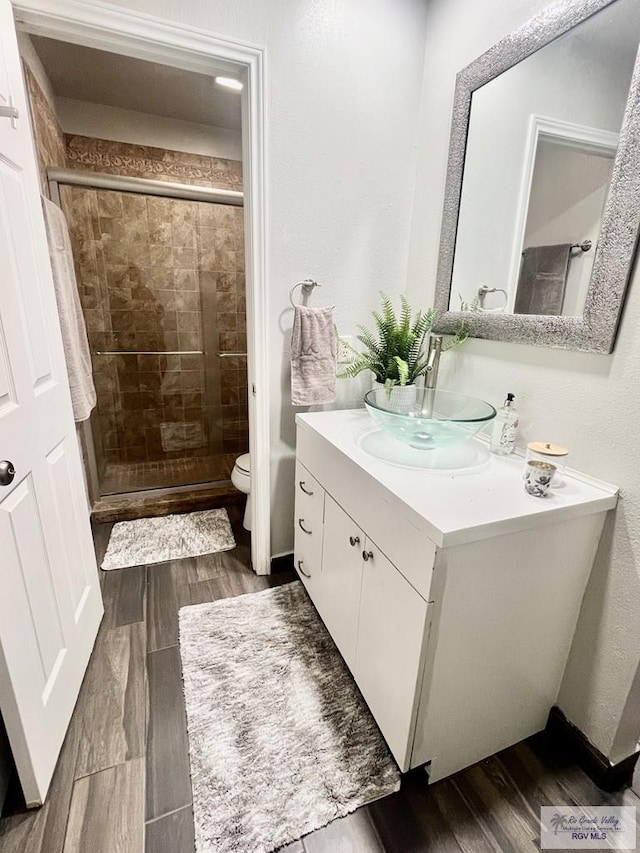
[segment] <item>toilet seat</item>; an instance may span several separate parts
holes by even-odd
[[[237,458],[235,463],[235,467],[241,472],[248,475],[251,473],[250,464],[250,454],[246,453]]]

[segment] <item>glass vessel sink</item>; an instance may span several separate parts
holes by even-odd
[[[437,389],[425,389],[414,386],[416,392],[414,400],[398,399],[393,392],[388,396],[386,389],[375,389],[367,393],[364,398],[366,408],[377,425],[392,438],[413,448],[427,450],[463,443],[474,436],[497,415],[495,408],[487,402],[454,392]],[[399,390],[406,392],[407,387]]]

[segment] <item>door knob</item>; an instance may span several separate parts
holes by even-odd
[[[15,475],[15,469],[13,463],[7,460],[0,461],[0,485],[7,486],[11,484]]]
[[[370,549],[369,551],[363,551],[362,554],[363,560],[366,561],[373,559],[373,553]]]

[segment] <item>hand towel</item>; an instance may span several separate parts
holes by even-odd
[[[299,305],[295,309],[291,346],[291,401],[294,406],[335,402],[336,370],[336,341],[333,317],[333,308],[315,308]]]
[[[46,198],[42,198],[42,202],[55,290],[75,422],[87,420],[96,404],[96,394],[93,380],[91,359],[84,318],[82,312],[74,270],[72,251],[66,219],[61,209]]]
[[[559,244],[546,246],[536,246],[525,248],[523,252],[514,308],[515,314],[561,315],[571,254],[571,244]]]

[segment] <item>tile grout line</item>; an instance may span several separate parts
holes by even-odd
[[[177,640],[176,642],[167,644],[158,648],[152,649],[148,649],[146,653],[147,657],[157,652],[172,648],[179,646],[179,642]]]
[[[145,825],[153,824],[154,823],[165,818],[178,813],[186,809],[192,808],[193,805],[193,801],[190,802],[160,815],[145,821]]]

